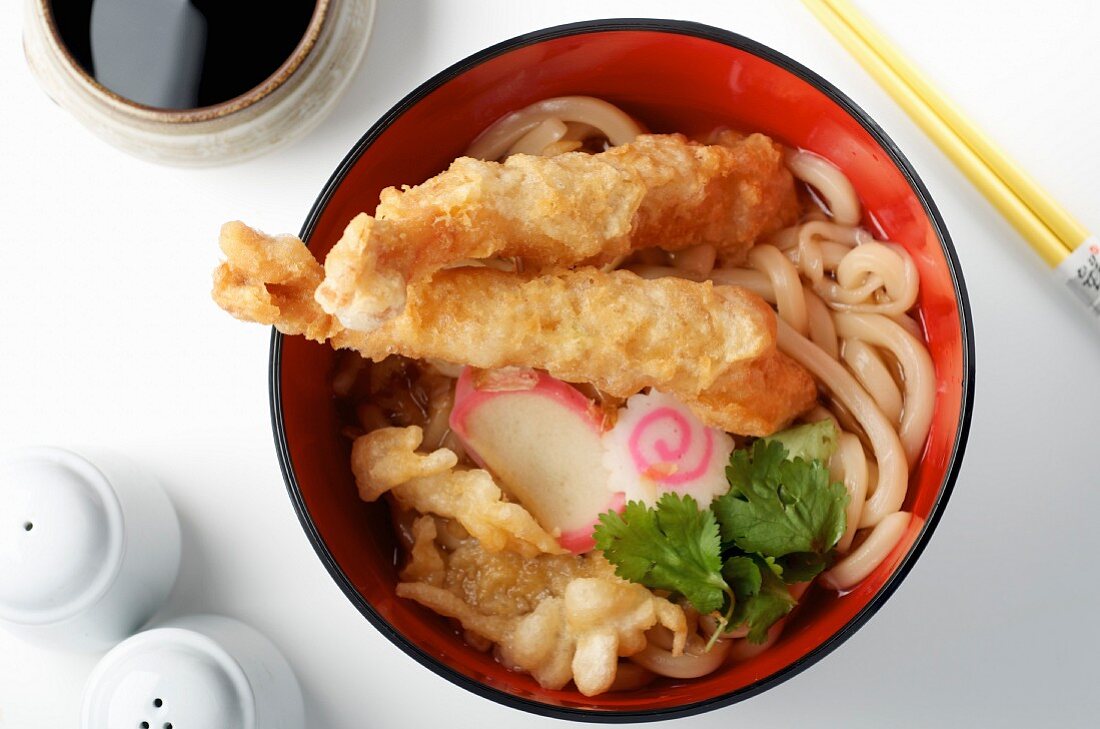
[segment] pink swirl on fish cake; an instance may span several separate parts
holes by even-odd
[[[687,471],[680,460],[692,449],[693,430],[686,417],[670,407],[662,407],[646,414],[631,432],[628,447],[638,473],[647,475],[654,480],[671,485],[678,485],[697,479],[706,471],[713,454],[713,435],[709,428],[703,428],[703,451],[696,464]],[[644,444],[642,440],[648,430],[661,429],[662,421],[669,421],[679,434],[679,442],[671,449],[660,434],[650,443],[659,460],[651,459],[643,452]],[[672,466],[671,470],[662,474],[661,466]]]
[[[632,396],[619,412],[615,426],[603,436],[605,451],[603,462],[610,476],[610,489],[614,492],[624,492],[627,498],[653,505],[661,494],[669,491],[692,496],[702,505],[707,505],[715,496],[726,492],[729,486],[725,476],[725,466],[733,449],[733,440],[727,433],[705,426],[690,410],[671,395],[652,391]]]

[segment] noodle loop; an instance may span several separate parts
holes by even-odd
[[[579,125],[564,131],[551,141],[556,142],[568,133],[575,138],[569,141],[580,141],[587,136],[601,135],[606,138],[611,146],[617,146],[631,141],[645,130],[621,110],[605,101],[593,97],[579,96],[566,96],[542,100],[505,116],[489,127],[472,143],[467,151],[467,156],[488,160],[498,159],[514,151],[513,146],[546,121],[558,124],[575,123]],[[525,152],[533,155],[539,152]]]

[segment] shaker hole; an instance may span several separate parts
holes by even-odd
[[[150,726],[148,721],[142,721],[139,726],[143,729],[149,729]]]
[[[155,698],[153,702],[153,705],[158,708],[159,708],[163,705],[163,701],[159,698]]]
[[[163,729],[172,729],[172,725],[173,726],[170,722],[166,722],[163,726]]]
[[[28,521],[23,524],[23,526],[24,530],[30,532],[33,528],[33,523],[29,521]]]

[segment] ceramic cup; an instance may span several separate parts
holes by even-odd
[[[241,161],[287,143],[309,132],[334,108],[363,57],[369,38],[375,7],[375,0],[318,0],[304,36],[292,53],[270,77],[240,96],[209,106],[191,109],[163,109],[138,104],[107,89],[84,71],[61,41],[51,13],[49,0],[25,0],[24,48],[29,65],[47,94],[97,136],[130,154],[158,163],[185,166],[203,166]]]
[[[35,447],[0,453],[0,626],[29,641],[53,647],[84,651],[103,651],[138,630],[163,603],[175,582],[180,562],[180,528],[174,509],[155,478],[116,454],[86,452],[82,454],[54,447]]]
[[[118,727],[167,729],[193,727],[216,727],[220,729],[301,729],[305,726],[302,693],[293,671],[278,649],[264,636],[246,624],[222,616],[200,615],[175,620],[127,639],[105,655],[92,672],[85,687],[81,718],[81,729],[111,729]]]

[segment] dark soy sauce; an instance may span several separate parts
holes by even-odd
[[[61,40],[77,63],[98,82],[120,96],[142,105],[170,109],[188,109],[218,104],[238,96],[261,84],[289,58],[305,33],[315,8],[315,0],[283,0],[275,4],[266,0],[50,0],[50,8]]]

